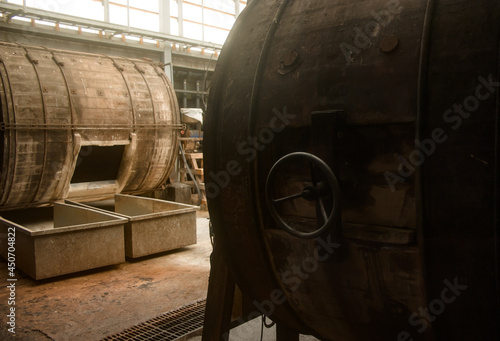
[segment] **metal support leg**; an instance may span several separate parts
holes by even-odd
[[[276,326],[276,340],[279,341],[299,341],[299,333],[293,330],[282,324],[277,323]]]
[[[216,246],[211,256],[211,267],[204,323],[202,341],[227,341],[229,335],[235,287],[235,282],[231,279],[227,266],[224,261],[221,250]]]

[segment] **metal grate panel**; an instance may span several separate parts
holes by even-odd
[[[200,330],[203,326],[205,308],[206,300],[201,300],[167,313],[135,326],[129,328],[117,334],[104,338],[102,341],[166,341],[174,341]]]

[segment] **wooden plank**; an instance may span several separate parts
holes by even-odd
[[[203,153],[188,153],[187,155],[190,157],[192,168],[196,169],[203,168]],[[199,163],[198,165],[198,161],[199,159]]]
[[[185,155],[189,155],[192,159],[203,159],[203,153],[188,153]]]
[[[202,169],[191,169],[191,172],[196,176],[203,176],[204,174],[204,170]],[[186,174],[188,174],[189,173],[187,169],[186,168],[183,168],[179,169],[179,172]]]
[[[182,137],[178,139],[181,141],[203,141],[203,138],[196,138],[186,137]]]
[[[192,158],[191,159],[192,168],[198,171],[199,167],[196,159]]]

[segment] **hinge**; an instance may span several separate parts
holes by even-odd
[[[65,65],[66,64],[55,55],[53,55],[52,58],[57,65],[61,66],[61,67]]]
[[[26,56],[31,63],[35,65],[37,65],[39,63],[38,59],[33,58],[33,57],[27,50],[26,52]]]
[[[116,68],[121,72],[122,72],[126,69],[124,67],[120,65],[115,61],[113,61],[113,64],[115,67]]]

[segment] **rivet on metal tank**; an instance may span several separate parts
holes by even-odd
[[[382,41],[380,45],[380,48],[382,52],[387,53],[391,52],[394,50],[395,50],[399,43],[399,41],[398,37],[394,36],[386,36]]]

